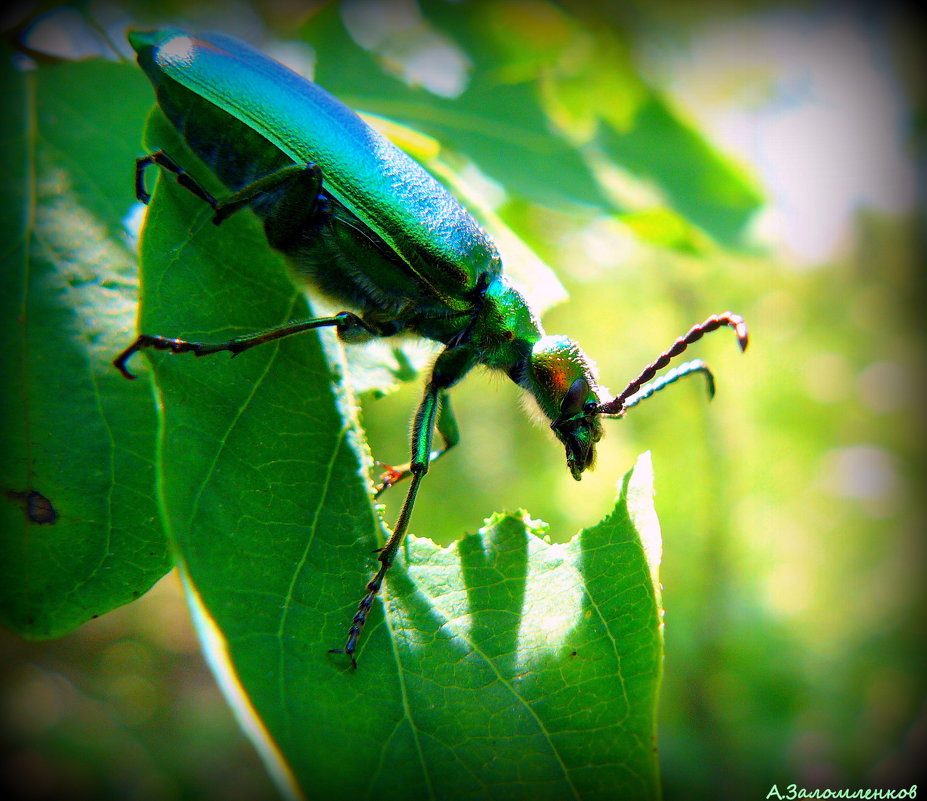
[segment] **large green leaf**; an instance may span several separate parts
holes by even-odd
[[[0,620],[26,637],[57,636],[143,593],[169,568],[170,560],[153,499],[155,418],[150,385],[126,382],[109,363],[132,335],[136,277],[133,251],[121,222],[133,203],[131,169],[148,100],[140,75],[124,65],[100,63],[68,64],[27,73],[15,72],[3,58],[3,201],[0,205],[0,235],[5,244],[0,272],[0,321],[4,346],[0,348],[2,489],[0,497]]]
[[[658,797],[654,721],[662,649],[655,573],[660,543],[650,498],[649,464],[627,477],[614,514],[564,545],[550,545],[525,515],[495,517],[483,530],[442,551],[427,539],[410,538],[369,618],[356,671],[326,649],[342,644],[385,530],[370,497],[369,465],[339,343],[329,331],[276,342],[235,359],[147,354],[132,363],[141,380],[127,383],[113,371],[109,360],[132,338],[133,256],[121,222],[131,205],[131,163],[149,89],[122,65],[87,63],[42,70],[33,78],[12,77],[8,174],[34,216],[5,214],[2,231],[8,233],[5,371],[5,512],[3,617],[32,637],[60,633],[143,592],[170,564],[161,522],[182,572],[205,646],[229,696],[281,784],[306,792],[391,797]],[[161,180],[148,213],[142,248],[140,328],[145,332],[215,341],[312,313],[250,213],[237,214],[217,229],[206,206],[172,182]],[[155,114],[148,144],[164,147],[200,177],[207,177]],[[156,433],[150,383],[153,375],[160,423]]]
[[[372,505],[366,455],[333,337],[324,349],[315,332],[251,350],[237,358],[151,355],[163,412],[158,464],[162,508],[204,643],[229,698],[283,786],[309,795],[392,798],[555,798],[658,797],[654,721],[661,652],[660,619],[655,579],[660,540],[651,505],[649,463],[628,479],[614,514],[565,545],[550,545],[525,515],[495,517],[480,533],[442,550],[426,539],[411,539],[387,579],[381,604],[375,604],[362,640],[357,671],[327,649],[341,645],[376,558],[372,550],[383,541],[383,526]],[[150,209],[142,244],[142,330],[152,333],[215,341],[310,313],[280,259],[268,250],[256,218],[242,213],[215,228],[209,208],[172,182],[161,181]],[[151,145],[171,136],[156,116]],[[172,142],[170,151],[184,164],[191,157]]]

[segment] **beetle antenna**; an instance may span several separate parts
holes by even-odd
[[[658,392],[686,377],[697,374],[704,375],[708,400],[712,400],[715,394],[715,386],[714,377],[708,365],[700,359],[683,363],[672,369],[659,378],[646,384],[637,392],[624,401],[623,412],[627,411]]]
[[[641,372],[639,376],[628,384],[624,390],[612,400],[600,405],[596,408],[596,414],[613,415],[620,415],[627,409],[684,376],[670,374],[642,391],[642,386],[653,379],[657,371],[668,365],[671,360],[686,350],[688,346],[699,340],[706,334],[725,326],[733,328],[736,334],[741,351],[746,349],[748,342],[748,333],[746,324],[743,318],[729,311],[711,316],[701,323],[691,328],[687,333],[675,340],[672,346],[661,354]],[[709,376],[709,391],[713,391],[713,385],[706,367],[702,364],[702,369],[693,368],[685,373],[704,372]]]

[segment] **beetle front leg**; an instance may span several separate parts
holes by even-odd
[[[411,476],[411,483],[392,534],[379,553],[380,568],[367,585],[365,594],[359,605],[352,621],[345,646],[339,649],[332,649],[329,653],[343,653],[349,656],[353,667],[357,667],[355,652],[364,625],[375,598],[381,587],[386,574],[406,533],[420,484],[428,470],[432,459],[432,442],[435,425],[442,396],[446,396],[446,391],[460,380],[477,362],[479,354],[473,347],[466,344],[445,349],[436,360],[422,400],[419,405],[413,420],[411,443],[411,457],[408,469]]]
[[[439,394],[439,406],[436,427],[443,441],[443,448],[431,451],[429,457],[429,463],[433,463],[459,443],[460,438],[459,429],[454,415],[451,406],[449,393],[442,390]],[[386,469],[380,478],[380,482],[375,489],[374,498],[377,498],[390,487],[412,476],[411,462],[395,467],[383,464]]]
[[[329,649],[329,653],[343,653],[349,657],[353,668],[357,668],[355,653],[359,639],[371,608],[407,530],[420,484],[428,470],[431,459],[431,445],[441,391],[432,380],[427,387],[424,397],[417,410],[413,425],[412,444],[412,458],[408,467],[412,479],[394,529],[386,544],[379,552],[378,559],[380,567],[372,579],[367,583],[364,595],[353,618],[344,648]]]

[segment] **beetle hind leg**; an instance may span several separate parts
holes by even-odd
[[[277,250],[287,251],[306,231],[315,229],[330,212],[330,204],[327,197],[322,193],[322,171],[315,163],[288,164],[247,184],[218,202],[213,222],[217,225],[241,208],[253,206],[258,216],[262,218],[269,244]]]
[[[147,168],[154,165],[175,176],[178,184],[209,205],[214,210],[213,224],[218,225],[239,210],[254,205],[264,221],[266,233],[271,246],[279,250],[286,250],[305,230],[313,228],[330,213],[330,203],[322,191],[322,171],[315,163],[288,164],[246,184],[230,194],[218,199],[162,149],[135,160],[135,192],[138,200],[147,205],[152,197],[145,184],[144,175]]]
[[[331,204],[326,195],[322,193],[322,171],[315,163],[299,165],[290,165],[261,180],[274,180],[276,184],[274,198],[266,213],[262,213],[266,235],[271,246],[285,252],[297,244],[305,233],[317,230],[320,224],[331,215]]]
[[[150,202],[151,196],[146,187],[144,177],[145,172],[148,167],[154,165],[175,176],[177,183],[208,204],[216,211],[218,203],[215,197],[170,156],[163,150],[159,150],[136,159],[135,174],[135,193],[138,200],[146,205]]]

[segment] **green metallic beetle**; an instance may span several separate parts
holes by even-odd
[[[263,343],[318,327],[334,326],[342,336],[351,331],[381,338],[407,331],[443,344],[413,420],[410,463],[387,473],[377,492],[404,478],[411,478],[404,504],[351,624],[345,646],[331,652],[347,654],[356,668],[355,650],[366,618],[408,527],[416,496],[430,464],[459,440],[446,392],[478,364],[501,370],[534,398],[565,450],[567,466],[576,480],[594,463],[595,443],[602,437],[601,417],[619,418],[640,401],[685,376],[703,373],[713,394],[712,376],[702,361],[686,362],[653,382],[656,372],[706,333],[728,325],[735,330],[741,350],[748,344],[744,319],[729,312],[712,316],[687,332],[612,399],[599,384],[594,364],[569,337],[546,334],[535,312],[503,272],[497,248],[473,218],[428,172],[323,89],[238,40],[222,35],[192,35],[178,28],[129,33],[139,63],[153,84],[160,107],[191,148],[230,191],[219,201],[162,150],[136,161],[136,195],[148,203],[143,173],[153,164],[176,176],[179,183],[214,208],[216,225],[241,208],[250,207],[263,222],[269,245],[285,254],[301,278],[349,310],[333,316],[302,321],[220,343],[201,343],[143,334],[115,359],[114,364],[128,378],[127,359],[143,347],[201,356],[227,350],[234,355]],[[435,427],[444,439],[443,449],[431,450]]]

